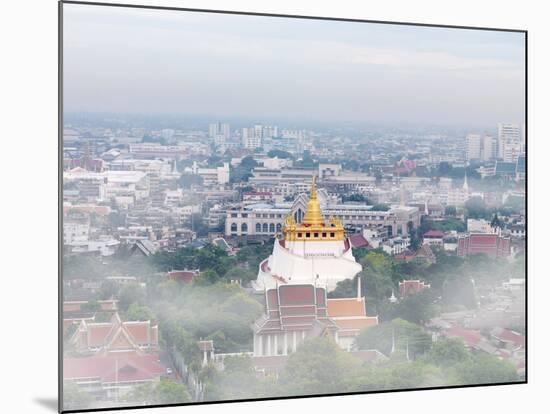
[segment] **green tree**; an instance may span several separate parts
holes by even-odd
[[[223,279],[228,282],[232,280],[240,280],[243,285],[255,279],[258,273],[247,267],[241,266],[231,268],[224,274]]]
[[[81,305],[81,307],[80,307],[82,312],[97,312],[101,310],[101,306],[98,302],[97,300],[93,299]]]
[[[384,322],[376,326],[362,330],[357,338],[357,344],[360,349],[375,349],[386,355],[390,355],[392,350],[393,344],[395,344],[394,351],[404,353],[409,349],[409,357],[413,359],[423,354],[431,348],[431,336],[427,333],[419,326],[401,319],[395,319],[390,322]]]
[[[82,390],[76,383],[72,382],[64,382],[63,389],[63,406],[64,410],[76,410],[90,408],[93,398],[90,394]]]
[[[457,211],[456,206],[446,206],[445,209],[445,215],[448,216],[455,217],[457,213]]]
[[[165,347],[176,350],[178,352],[183,356],[188,365],[197,368],[200,366],[200,352],[193,335],[174,319],[170,317],[166,317],[160,319],[159,326],[159,331],[161,335],[161,339]]]
[[[161,380],[158,384],[149,383],[143,384],[136,387],[125,396],[124,400],[127,402],[138,405],[167,404],[186,403],[191,401],[191,397],[186,386],[183,384],[164,379]]]
[[[414,227],[414,223],[410,220],[407,224],[407,231],[409,235],[410,239],[410,244],[412,251],[416,251],[421,247],[422,243],[422,239],[415,230]]]
[[[102,282],[98,293],[98,297],[100,300],[104,300],[111,299],[117,296],[119,292],[119,287],[118,283],[112,280],[106,280]]]
[[[337,282],[336,288],[332,291],[328,293],[328,298],[349,298],[357,296],[357,284],[356,280],[357,276],[353,279],[347,279]]]
[[[470,355],[465,346],[462,340],[454,338],[444,338],[437,341],[427,355],[426,360],[438,366],[445,367],[449,367],[469,361]]]
[[[191,402],[191,398],[189,393],[187,387],[183,384],[176,383],[168,380],[161,380],[155,388],[154,393],[155,404],[167,404],[182,403]]]
[[[372,206],[372,211],[388,211],[390,208],[390,206],[386,204],[376,204]]]
[[[361,261],[363,269],[359,276],[362,278],[362,294],[367,297],[372,299],[375,305],[379,302],[387,300],[391,293],[394,287],[392,278],[393,270],[393,264],[390,256],[383,252],[379,251],[369,251]]]
[[[320,337],[308,340],[301,345],[296,352],[292,353],[288,358],[288,362],[280,376],[280,383],[283,395],[309,395],[333,393],[346,391],[349,387],[350,381],[358,372],[360,366],[355,358],[343,350],[330,337]]]
[[[148,306],[140,305],[137,303],[132,303],[125,314],[125,319],[129,321],[154,321],[155,317],[152,310]]]
[[[289,152],[275,149],[276,150],[271,150],[267,153],[268,157],[273,158],[278,157],[276,158],[287,159],[293,159],[293,156]]]
[[[211,285],[217,283],[220,279],[219,275],[213,270],[206,270],[208,271],[201,272],[198,276],[193,279],[193,284],[197,286],[204,286]]]
[[[503,226],[502,221],[499,219],[498,214],[499,213],[495,213],[492,219],[490,224],[492,228],[496,229],[497,228],[502,228]]]
[[[276,383],[274,377],[269,377],[259,376],[254,367],[251,356],[236,356],[234,357],[226,357],[223,362],[224,366],[224,370],[220,371],[210,366],[204,368],[201,376],[205,384],[205,400],[212,400],[243,399],[272,397],[277,395]]]
[[[407,296],[395,305],[395,317],[400,317],[410,322],[418,324],[424,324],[439,313],[439,308],[434,304],[435,296],[434,292],[430,289],[426,289],[418,293]]]
[[[468,218],[473,218],[477,219],[486,218],[488,213],[484,200],[480,196],[472,197],[466,201],[464,206],[466,210]]]
[[[131,304],[136,303],[141,304],[145,303],[145,291],[143,287],[138,283],[130,283],[123,286],[120,291],[119,300],[118,304],[119,308],[122,312],[126,312]]]
[[[456,366],[453,370],[455,381],[460,384],[487,384],[520,381],[515,368],[510,362],[500,360],[494,356],[486,353],[481,353],[477,354],[473,354],[469,360]]]

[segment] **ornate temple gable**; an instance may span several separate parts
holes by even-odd
[[[139,347],[132,340],[128,334],[126,330],[121,327],[120,326],[118,330],[115,334],[110,342],[105,346],[106,350],[132,349],[136,349]]]

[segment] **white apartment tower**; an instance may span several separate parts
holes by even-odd
[[[498,126],[498,158],[500,158],[507,162],[514,162],[517,160],[517,156],[521,153],[522,141],[522,135],[520,126],[518,124],[508,123],[500,123]]]
[[[256,127],[253,128],[242,128],[242,143],[243,147],[247,149],[251,149],[260,148],[262,145],[262,133],[261,128],[257,129]]]
[[[209,124],[209,136],[210,138],[214,138],[218,135],[223,135],[226,139],[230,137],[230,125],[227,123],[216,122],[218,123],[213,123]]]
[[[482,136],[477,134],[469,134],[467,137],[467,145],[466,152],[467,160],[479,160],[486,161],[491,160],[496,158],[497,153],[496,143],[493,137],[489,135]]]

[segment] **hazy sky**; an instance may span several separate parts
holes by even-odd
[[[91,6],[64,4],[64,105],[67,112],[172,113],[210,115],[220,118],[238,116],[333,121],[400,122],[475,125],[489,126],[501,122],[524,122],[524,34],[516,33],[311,20]]]

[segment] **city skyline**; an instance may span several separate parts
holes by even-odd
[[[308,121],[331,120],[335,122],[412,122],[417,123],[491,125],[500,122],[524,123],[524,33],[516,33],[317,20],[308,20],[155,10],[122,10],[93,6],[69,5],[65,8],[64,43],[65,108],[68,112],[183,113],[198,116],[208,113],[226,113],[228,117],[288,118]]]

